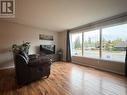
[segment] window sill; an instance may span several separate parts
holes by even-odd
[[[105,59],[99,58],[94,58],[82,56],[80,56],[76,55],[78,56],[74,55],[71,57],[80,57],[89,59],[98,60],[102,61],[100,60],[110,62],[115,62],[125,64],[125,62],[112,60]]]

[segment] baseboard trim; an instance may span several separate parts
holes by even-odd
[[[88,65],[84,63],[73,61],[72,62],[72,63],[77,64],[84,66],[90,67],[100,70],[111,72],[117,74],[121,75],[125,75],[125,73],[122,73],[111,70],[103,68],[100,68],[96,66],[90,65]]]
[[[4,70],[14,68],[14,66],[10,66],[8,67],[4,67],[0,68],[0,70]]]

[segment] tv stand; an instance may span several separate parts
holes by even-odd
[[[46,56],[52,60],[52,62],[60,61],[60,58],[58,54],[47,54]]]
[[[59,54],[40,54],[41,57],[45,56],[51,59],[53,63],[54,62],[60,61],[60,57]]]

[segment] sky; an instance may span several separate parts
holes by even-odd
[[[124,25],[120,25],[112,27],[102,29],[103,32],[102,33],[104,38],[106,39],[113,40],[119,38],[124,39],[122,40],[127,40],[127,24],[122,24]]]

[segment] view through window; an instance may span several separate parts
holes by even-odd
[[[84,32],[84,42],[83,40],[84,44],[83,42],[84,49],[83,47],[84,50],[82,51],[84,51],[83,56],[87,57],[98,58],[99,58],[99,48],[100,44],[99,39],[99,30],[96,30],[92,31]]]
[[[72,55],[75,55],[82,56],[82,33],[77,33],[72,35],[71,36],[71,44],[72,50],[71,48]]]
[[[107,60],[111,60],[116,61],[125,62],[125,58],[127,43],[127,24],[121,24],[123,25],[118,25],[110,27],[108,27],[96,30],[88,31],[77,33],[71,34],[71,50],[72,56],[74,55],[78,56],[82,56],[92,58],[99,58]],[[102,44],[102,45],[100,44],[101,42]],[[83,49],[82,47],[83,45]]]
[[[114,27],[103,28],[102,31],[102,44],[103,42],[102,46],[103,44],[102,49],[102,59],[114,60],[119,61],[124,61],[125,59],[126,50],[127,42],[127,24],[123,24],[123,25],[114,26]]]

